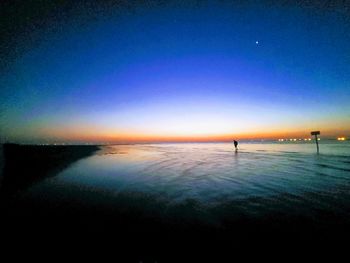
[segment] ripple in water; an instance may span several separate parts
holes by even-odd
[[[49,178],[28,190],[27,196],[45,196],[54,199],[67,199],[113,206],[118,198],[127,196],[131,200],[136,197],[155,203],[162,203],[162,209],[186,204],[193,211],[199,210],[203,214],[213,213],[218,217],[230,210],[232,214],[264,215],[272,212],[287,213],[311,213],[317,210],[326,210],[347,216],[350,199],[350,148],[348,143],[337,143],[321,144],[321,155],[315,155],[315,146],[311,144],[275,144],[271,143],[251,144],[241,144],[238,152],[234,151],[232,143],[199,143],[197,144],[166,144],[106,146],[95,155],[77,162],[53,178]]]

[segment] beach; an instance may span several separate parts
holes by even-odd
[[[159,250],[154,251],[155,247],[166,249],[173,247],[208,246],[212,249],[227,247],[259,247],[271,244],[275,246],[290,244],[305,244],[322,245],[334,242],[342,243],[349,240],[350,226],[349,216],[350,206],[350,166],[349,143],[337,143],[321,144],[321,155],[316,155],[313,144],[242,143],[237,153],[229,143],[115,145],[85,148],[74,146],[59,150],[59,159],[53,146],[22,148],[25,155],[34,151],[41,152],[34,158],[53,160],[59,167],[46,168],[47,173],[40,172],[41,176],[20,184],[15,196],[3,204],[4,217],[9,227],[9,232],[24,236],[40,235],[49,240],[61,237],[69,237],[80,242],[102,240],[118,237],[116,241],[124,246],[131,245],[138,251],[159,256]],[[21,171],[38,168],[34,166],[25,169],[21,166]]]

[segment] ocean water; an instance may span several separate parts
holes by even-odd
[[[48,200],[59,202],[74,202],[83,206],[108,207],[118,209],[134,209],[158,216],[167,216],[198,217],[216,223],[228,216],[244,216],[257,217],[275,214],[317,217],[320,211],[346,218],[350,215],[350,142],[320,142],[320,155],[316,154],[316,146],[312,143],[240,143],[237,153],[232,143],[187,143],[126,145],[104,146],[92,156],[79,160],[53,178],[46,179],[34,185],[24,193],[25,198]]]

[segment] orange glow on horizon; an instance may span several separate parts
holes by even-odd
[[[37,129],[35,133],[38,136],[32,140],[45,141],[77,142],[100,143],[141,143],[164,142],[199,142],[232,141],[233,139],[240,140],[276,140],[283,138],[289,141],[290,138],[298,140],[304,140],[304,138],[309,138],[310,131],[316,129],[321,130],[323,138],[332,138],[345,137],[344,135],[350,134],[350,129],[341,130],[331,129],[326,129],[319,126],[303,129],[298,128],[292,129],[290,127],[278,128],[273,128],[259,127],[252,129],[252,132],[237,132],[215,133],[210,133],[196,134],[191,134],[163,132],[152,132],[139,129],[117,128],[110,128],[85,124],[81,124],[73,125],[69,124],[58,127],[48,127]]]
[[[55,132],[46,130],[45,134],[50,134],[50,137],[57,140],[72,141],[98,142],[105,143],[138,143],[145,142],[143,143],[152,142],[191,142],[232,141],[233,139],[240,140],[258,140],[262,139],[271,140],[278,140],[278,138],[293,138],[293,141],[304,140],[299,138],[305,138],[305,135],[309,134],[309,131],[295,131],[293,132],[281,131],[253,133],[227,134],[213,134],[192,136],[180,135],[150,134],[138,132],[118,131],[103,132],[96,129],[84,129],[89,132],[82,133],[77,129],[70,129],[72,130],[58,131],[56,130]],[[337,138],[334,134],[325,132],[323,132],[323,136]]]

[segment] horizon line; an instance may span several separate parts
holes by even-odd
[[[114,141],[92,140],[91,141],[85,140],[68,140],[58,139],[36,140],[12,140],[4,141],[0,142],[0,144],[24,144],[47,145],[51,145],[55,144],[60,145],[79,144],[92,145],[106,145],[139,144],[166,143],[224,143],[233,142],[234,139],[243,142],[269,142],[273,141],[282,143],[305,142],[313,142],[314,140],[313,136],[301,137],[294,137],[258,138],[241,138],[243,139],[236,138],[221,140],[202,140],[198,139],[196,140],[192,139],[174,140],[118,140]],[[339,138],[344,138],[343,142],[344,141],[349,141],[348,136],[335,137],[331,136],[326,136],[318,139],[323,140],[328,140],[339,141]]]

